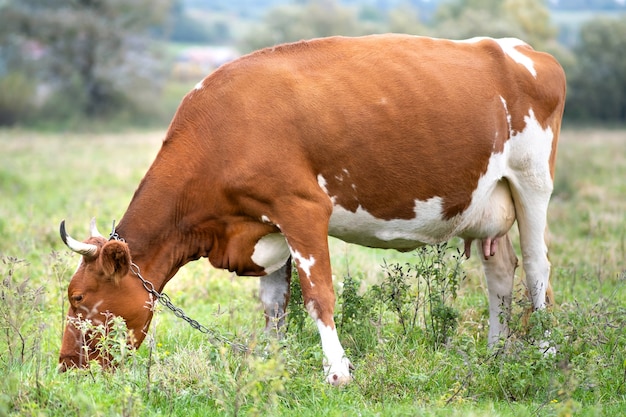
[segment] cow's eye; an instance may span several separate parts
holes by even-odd
[[[72,296],[72,301],[76,303],[80,303],[83,299],[85,297],[81,294],[77,295]]]

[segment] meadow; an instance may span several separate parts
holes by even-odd
[[[215,415],[388,416],[626,416],[626,130],[576,129],[566,127],[561,137],[554,194],[549,213],[552,280],[556,304],[550,311],[534,313],[526,322],[522,272],[518,267],[511,338],[493,351],[486,346],[488,312],[486,290],[476,253],[467,261],[459,256],[460,241],[407,254],[363,248],[331,240],[338,303],[336,315],[340,337],[356,367],[353,384],[339,389],[324,384],[321,350],[316,328],[300,307],[296,282],[285,337],[279,341],[263,333],[264,320],[258,297],[258,282],[213,269],[205,259],[186,265],[165,289],[175,304],[195,319],[229,340],[248,345],[252,353],[244,354],[213,342],[160,306],[143,345],[135,353],[125,348],[123,323],[117,323],[118,332],[110,334],[108,348],[118,362],[117,372],[105,371],[97,367],[58,374],[58,353],[68,305],[66,288],[79,259],[62,244],[57,227],[64,218],[70,234],[81,239],[87,236],[90,217],[96,217],[101,233],[107,234],[114,218],[120,220],[135,189],[159,149],[164,132],[132,132],[109,134],[50,134],[19,130],[0,130],[0,416],[210,416]],[[543,355],[535,345],[548,328],[548,341],[557,349],[554,355]]]

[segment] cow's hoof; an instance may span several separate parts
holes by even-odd
[[[327,382],[332,385],[337,387],[346,385],[352,381],[352,377],[350,371],[353,367],[351,363],[347,357],[343,357],[339,363],[334,364],[330,366],[326,365],[324,368],[327,376]]]
[[[329,375],[327,381],[332,385],[336,387],[340,387],[349,384],[352,380],[353,379],[351,375],[343,375],[341,376],[337,374],[331,374],[333,375]]]

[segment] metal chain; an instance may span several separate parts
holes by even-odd
[[[183,310],[172,303],[170,298],[167,294],[158,292],[152,283],[144,278],[141,273],[139,266],[131,262],[130,268],[131,272],[139,278],[145,290],[155,298],[160,303],[173,312],[176,317],[184,320],[193,328],[204,334],[208,335],[210,340],[213,344],[218,343],[228,344],[233,350],[244,353],[250,353],[250,348],[243,344],[234,342],[219,334],[215,331],[201,324],[197,321],[187,316]],[[115,232],[115,220],[112,231],[108,240],[126,241]]]
[[[203,325],[186,315],[184,311],[180,308],[175,306],[171,301],[171,299],[167,294],[158,292],[152,283],[144,278],[141,274],[139,266],[134,263],[131,263],[131,271],[141,280],[144,289],[162,304],[173,312],[176,317],[184,320],[193,328],[210,337],[212,343],[218,342],[229,345],[233,350],[244,353],[248,353],[250,349],[249,347],[243,344],[234,342],[224,336],[219,334],[215,331]]]

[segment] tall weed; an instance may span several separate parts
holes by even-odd
[[[464,273],[461,267],[463,259],[459,250],[451,247],[446,242],[438,245],[421,247],[416,250],[413,263],[402,264],[382,265],[385,276],[382,283],[371,288],[371,299],[378,301],[379,307],[395,315],[404,335],[410,335],[423,328],[429,341],[435,349],[446,344],[458,325],[459,313],[452,304],[456,298],[459,287],[464,278]]]
[[[0,284],[0,328],[5,349],[0,349],[0,359],[4,366],[8,366],[25,363],[37,357],[41,348],[41,340],[38,336],[41,332],[41,322],[37,319],[42,310],[43,287],[33,285],[29,276],[24,276],[22,272],[28,265],[25,261],[12,257],[2,257],[1,273],[2,280]]]

